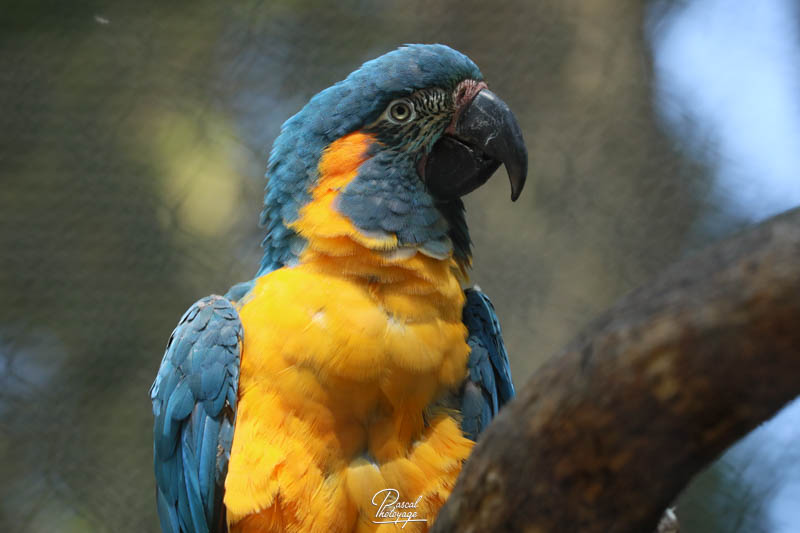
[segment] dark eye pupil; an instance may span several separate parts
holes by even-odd
[[[405,120],[409,117],[410,111],[407,105],[402,103],[398,103],[393,106],[391,112],[393,118],[400,121]]]

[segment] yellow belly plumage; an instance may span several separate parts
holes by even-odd
[[[356,133],[333,144],[320,162],[320,182],[293,227],[308,243],[298,265],[277,270],[258,279],[253,290],[237,304],[244,329],[236,427],[223,500],[232,532],[313,531],[326,532],[395,531],[402,523],[380,523],[411,517],[404,531],[426,531],[449,493],[473,443],[463,436],[455,413],[430,404],[464,380],[469,350],[461,314],[464,298],[458,275],[464,269],[451,258],[440,260],[417,253],[391,254],[397,243],[384,236],[363,236],[332,207],[337,192],[353,178],[370,138]],[[380,506],[393,496],[408,505]]]

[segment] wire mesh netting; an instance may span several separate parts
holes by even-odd
[[[706,166],[679,153],[654,118],[649,50],[643,36],[644,4],[635,0],[510,2],[499,5],[480,1],[343,3],[293,1],[220,3],[203,0],[191,3],[28,2],[4,7],[0,75],[0,173],[0,297],[0,531],[156,531],[148,391],[170,332],[185,309],[196,299],[252,277],[257,267],[262,230],[257,227],[268,149],[282,122],[320,90],[344,77],[361,63],[406,42],[442,42],[466,53],[480,66],[492,89],[507,101],[522,124],[530,152],[529,188],[516,205],[509,205],[507,185],[499,178],[467,199],[468,219],[475,244],[473,279],[491,296],[502,319],[517,384],[599,310],[684,252],[698,213],[709,208]]]

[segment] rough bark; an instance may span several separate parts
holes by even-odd
[[[729,446],[800,393],[800,209],[795,209],[673,266],[653,282],[627,295],[560,353],[538,370],[485,432],[461,474],[456,487],[433,527],[434,532],[504,531],[609,533],[654,531],[664,510],[693,476]]]

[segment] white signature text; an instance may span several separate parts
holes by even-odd
[[[426,518],[418,518],[417,508],[423,496],[419,496],[415,501],[401,501],[399,491],[392,488],[388,488],[376,492],[371,501],[372,505],[378,507],[375,516],[375,520],[371,521],[376,524],[402,524],[401,529],[404,529],[409,522],[427,522]]]

